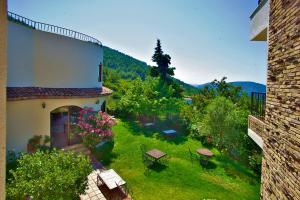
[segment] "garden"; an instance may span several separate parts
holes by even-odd
[[[115,170],[126,182],[129,194],[134,199],[259,199],[260,187],[261,159],[261,150],[247,135],[247,119],[250,112],[250,99],[241,89],[226,82],[226,77],[213,81],[195,93],[189,96],[190,102],[184,100],[187,95],[177,82],[172,79],[174,68],[169,67],[171,56],[162,53],[159,40],[152,59],[158,66],[151,69],[150,74],[143,78],[138,77],[128,81],[116,80],[108,82],[118,88],[110,98],[106,113],[102,112],[96,112],[90,108],[85,108],[80,111],[77,124],[77,133],[81,138],[82,142],[91,154],[88,156],[81,154],[57,150],[49,147],[49,138],[44,138],[37,136],[29,140],[28,148],[29,152],[20,156],[9,153],[7,179],[7,199],[23,199],[29,197],[35,199],[79,199],[79,195],[84,193],[88,182],[87,176],[93,171],[92,164],[96,161],[103,170],[110,168]],[[200,148],[207,153],[201,155]]]

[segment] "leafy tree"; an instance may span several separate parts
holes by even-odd
[[[245,139],[248,139],[246,133],[245,126],[249,112],[246,110],[240,109],[237,105],[233,104],[231,100],[227,99],[224,97],[217,97],[206,107],[206,113],[203,119],[202,124],[202,129],[203,133],[212,137],[214,143],[219,149],[224,150],[234,156],[237,157],[244,153],[245,149]]]
[[[29,196],[33,199],[39,199],[50,200],[55,199],[64,200],[79,199],[79,195],[82,194],[87,186],[87,176],[92,171],[92,167],[90,164],[89,158],[83,155],[77,155],[70,152],[66,152],[55,150],[48,152],[37,151],[36,153],[23,155],[18,161],[18,166],[15,170],[11,170],[12,178],[9,179],[7,183],[7,199],[24,199]]]
[[[215,98],[220,96],[230,100],[234,103],[238,105],[247,109],[249,105],[249,98],[248,98],[246,93],[242,91],[241,87],[235,86],[231,84],[226,82],[227,77],[223,77],[220,81],[216,80],[216,79],[209,84],[199,90],[199,93],[195,95],[192,97],[193,101],[193,104],[199,111],[204,112],[206,106]]]
[[[162,50],[160,41],[158,38],[157,42],[157,46],[155,47],[155,51],[153,56],[152,57],[152,61],[156,63],[157,65],[157,67],[155,66],[151,68],[151,75],[154,77],[160,76],[163,81],[166,81],[168,77],[168,75],[170,76],[174,76],[174,72],[175,68],[173,67],[169,67],[169,66],[171,63],[171,58],[168,54],[164,54]]]
[[[154,118],[160,115],[164,115],[174,113],[177,108],[181,105],[178,102],[182,100],[174,97],[174,90],[171,85],[161,81],[160,78],[156,78],[148,77],[143,81],[139,78],[131,82],[129,87],[125,94],[121,97],[119,107],[125,112],[130,113],[136,115],[140,118],[144,116]]]

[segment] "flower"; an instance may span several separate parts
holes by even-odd
[[[110,138],[113,136],[112,129],[111,131],[112,126],[116,124],[115,120],[110,117],[107,113],[100,111],[96,113],[95,112],[94,113],[92,108],[83,108],[79,113],[78,122],[77,124],[80,130],[80,136],[83,137],[83,140],[88,142],[87,146],[94,146],[90,143],[96,144],[100,142],[102,140],[106,138]],[[90,138],[88,139],[84,140],[86,139],[84,138]]]

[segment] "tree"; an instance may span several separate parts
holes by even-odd
[[[152,57],[152,61],[156,63],[158,67],[154,66],[151,69],[151,76],[156,77],[160,76],[163,81],[166,81],[168,77],[168,75],[170,76],[174,76],[174,72],[175,68],[173,67],[169,67],[169,66],[171,63],[171,58],[168,54],[164,54],[162,50],[160,41],[158,38],[157,42],[157,46],[155,47],[155,51]]]
[[[18,161],[18,166],[15,170],[11,170],[10,172],[12,176],[7,183],[7,199],[24,199],[29,196],[32,199],[42,199],[46,200],[59,199],[59,200],[66,199],[79,199],[79,195],[83,193],[87,186],[87,177],[92,171],[92,167],[89,158],[84,155],[79,155],[69,152],[65,152],[57,150],[54,150],[50,152],[46,152],[38,151],[32,154],[24,154]]]
[[[247,119],[249,112],[240,108],[230,100],[227,98],[218,96],[209,104],[206,109],[206,113],[203,118],[202,125],[202,131],[204,135],[212,136],[213,145],[214,143],[219,149],[227,152],[234,157],[238,157],[245,152],[245,143],[248,138],[245,133],[246,131],[244,125],[247,124]]]

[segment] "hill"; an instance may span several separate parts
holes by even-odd
[[[249,96],[251,93],[252,92],[256,92],[265,93],[266,91],[266,85],[254,82],[246,81],[238,81],[234,82],[230,82],[231,84],[235,86],[240,86]],[[196,85],[197,88],[201,88],[205,87],[205,85],[211,84],[209,83],[205,83],[207,84]]]
[[[123,79],[128,80],[140,77],[143,79],[149,74],[150,70],[150,66],[145,62],[134,58],[128,55],[117,50],[113,49],[109,47],[103,46],[104,52],[103,62],[104,84],[105,85],[113,89],[117,89],[110,83],[119,79]],[[192,94],[197,92],[197,88],[182,81],[174,78],[174,81],[181,85],[185,91],[186,95]]]

